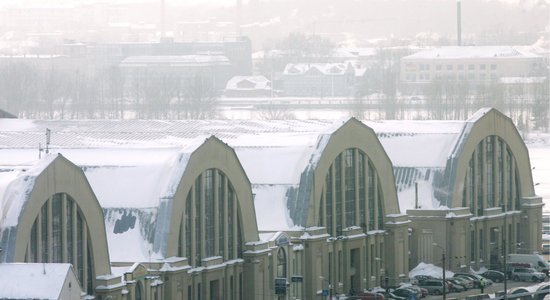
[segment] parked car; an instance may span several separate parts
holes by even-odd
[[[466,290],[474,288],[474,284],[473,280],[472,280],[467,277],[464,277],[458,276],[456,277],[450,277],[455,281],[457,281],[457,283],[465,287]]]
[[[402,297],[405,299],[417,299],[421,298],[421,291],[410,288],[398,288],[391,291],[392,294],[398,296],[398,297]]]
[[[426,289],[422,288],[417,285],[415,285],[408,283],[403,283],[401,284],[400,284],[399,288],[406,288],[411,289],[417,291],[417,294],[421,296],[422,298],[427,296],[428,295],[428,291]]]
[[[505,273],[508,279],[512,279],[512,273],[513,269],[518,268],[530,268],[533,266],[529,263],[507,263],[506,267],[505,268]]]
[[[420,287],[427,289],[429,294],[440,295],[443,293],[443,280],[441,279],[429,279],[431,280],[426,280],[419,284]],[[449,291],[450,291],[450,287],[451,286],[446,283],[445,289]]]
[[[383,294],[382,293],[370,292],[362,292],[355,295],[359,298],[357,299],[366,300],[385,300],[385,298]]]
[[[428,280],[436,279],[438,278],[428,275],[415,275],[414,277],[413,275],[413,280],[416,280],[418,284],[419,283],[423,281]]]
[[[540,281],[541,282],[545,280],[546,276],[544,273],[540,272],[533,268],[516,268],[512,270],[512,279],[516,281],[528,281],[530,280],[536,282],[536,281]]]
[[[498,283],[504,281],[504,277],[505,277],[504,273],[499,271],[493,270],[487,270],[481,274],[479,274],[487,279],[489,279],[494,282]]]
[[[530,263],[532,267],[536,269],[538,272],[542,272],[548,276],[549,272],[550,266],[543,256],[536,254],[508,254],[507,259],[508,263]]]
[[[481,280],[484,279],[485,281],[485,286],[489,286],[493,284],[493,283],[490,279],[486,279],[483,277],[479,275],[470,273],[455,273],[454,277],[455,276],[459,276],[466,277],[474,281],[474,288],[479,288],[480,286]]]
[[[462,286],[463,281],[461,281],[458,277],[454,278],[455,277],[446,280],[451,283],[450,292],[462,292],[466,290],[466,288],[463,284]]]

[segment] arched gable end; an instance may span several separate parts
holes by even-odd
[[[528,150],[520,134],[510,118],[509,118],[496,109],[491,108],[487,110],[476,113],[478,119],[471,120],[474,124],[460,141],[461,145],[457,145],[458,153],[453,154],[454,158],[451,163],[450,175],[452,187],[452,207],[462,207],[462,195],[466,176],[470,159],[479,143],[488,136],[497,136],[505,142],[510,149],[516,161],[520,182],[521,197],[533,196],[535,195],[530,163]],[[468,124],[466,124],[464,130],[468,130]]]
[[[381,183],[382,192],[384,201],[384,215],[400,213],[396,190],[392,164],[385,150],[372,129],[361,122],[354,118],[351,118],[329,136],[330,137],[324,148],[318,160],[314,173],[312,191],[309,205],[307,226],[316,226],[318,221],[318,213],[325,180],[329,168],[339,154],[343,152],[347,149],[354,148],[361,150],[371,160],[375,170]]]
[[[19,217],[13,262],[24,262],[28,243],[31,237],[31,231],[35,220],[39,214],[42,207],[53,195],[63,193],[69,195],[73,200],[81,211],[88,228],[89,239],[91,243],[90,247],[92,251],[93,259],[92,261],[96,276],[109,274],[111,273],[103,212],[89,183],[82,170],[60,154],[36,177],[35,182],[29,197],[24,206]]]
[[[182,218],[185,212],[185,206],[186,198],[195,181],[195,179],[209,169],[217,169],[224,173],[227,178],[231,183],[237,196],[238,202],[237,208],[242,219],[243,242],[258,241],[259,237],[250,181],[247,176],[234,150],[217,138],[213,136],[208,139],[192,153],[190,157],[171,204],[171,212],[169,216],[169,220],[157,220],[169,223],[169,233],[159,233],[169,235],[165,241],[165,247],[160,248],[164,250],[165,257],[177,256],[179,235]],[[158,229],[164,226],[157,226]]]

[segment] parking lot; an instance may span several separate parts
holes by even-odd
[[[480,294],[481,290],[478,288],[474,289],[471,289],[467,291],[459,293],[449,293],[446,298],[449,299],[453,298],[460,299],[465,299],[466,296]],[[494,294],[495,292],[504,290],[504,283],[495,283],[490,286],[484,289],[484,293]],[[507,283],[508,290],[512,288],[519,287],[532,286],[530,285],[538,284],[538,282],[518,282],[510,280]],[[423,298],[429,300],[433,299],[437,299],[441,300],[443,296],[439,295],[436,296],[434,295]]]

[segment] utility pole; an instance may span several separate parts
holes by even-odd
[[[446,257],[445,250],[443,247],[436,243],[432,243],[433,246],[441,249],[442,253],[442,266],[443,272],[442,276],[443,280],[443,290],[442,292],[443,300],[446,300]]]

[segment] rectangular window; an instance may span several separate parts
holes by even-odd
[[[355,195],[356,190],[355,183],[355,151],[352,149],[347,149],[345,152],[345,209],[346,227],[351,227],[349,226],[355,225],[355,219],[356,215],[355,200],[356,200]]]
[[[66,242],[67,262],[72,264],[74,260],[74,254],[73,247],[74,243],[73,232],[74,234],[73,227],[73,207],[74,205],[72,200],[70,199],[66,199],[66,217],[65,217]]]
[[[62,212],[61,210],[62,204],[61,194],[55,194],[52,199],[52,258],[52,262],[59,263],[63,262],[63,232],[61,224]]]
[[[192,256],[192,193],[190,190],[189,192],[186,199],[185,210],[185,243],[186,241],[185,250],[185,255],[188,259],[189,262],[191,262]]]
[[[487,208],[494,207],[494,182],[493,173],[494,162],[493,164],[494,156],[494,136],[490,136],[486,138],[485,147],[486,145],[486,153],[485,157],[486,163],[486,194]]]
[[[202,186],[201,182],[202,180],[202,176],[198,176],[198,177],[195,181],[194,191],[195,193],[195,266],[200,266],[202,261],[202,242],[201,244],[203,238],[201,234],[201,225],[202,213],[201,202]]]
[[[210,257],[215,255],[215,232],[214,234],[215,228],[214,194],[214,169],[208,169],[205,173],[205,200],[204,204],[205,208],[205,249],[206,257]]]
[[[37,220],[34,221],[31,231],[30,249],[30,253],[28,262],[34,263],[38,262],[38,235],[37,230],[38,232],[37,225]]]
[[[436,64],[436,70],[438,71],[442,70],[442,65],[438,64],[437,66]]]
[[[473,230],[471,231],[470,232],[470,261],[476,261],[475,248],[475,231]]]
[[[219,242],[218,240],[219,248],[219,253],[218,255],[224,258],[225,233],[224,234],[225,224],[225,206],[224,208],[225,202],[225,175],[218,171],[218,181],[217,179],[218,185],[218,222]]]
[[[49,259],[49,232],[48,219],[49,221],[48,214],[48,203],[50,202],[46,202],[42,207],[40,217],[41,215],[41,240],[42,256],[42,260],[41,262],[45,263],[50,262]]]
[[[477,148],[476,152],[478,157],[477,160],[477,170],[476,174],[478,190],[477,189],[478,216],[482,216],[484,213],[483,188],[484,184],[484,177],[486,177],[481,175],[486,173],[484,173],[483,157],[484,153],[483,148],[483,143],[480,143]]]
[[[479,254],[480,260],[484,260],[485,259],[484,246],[484,242],[483,229],[480,229],[479,232],[479,250],[480,256]]]
[[[461,64],[457,66],[458,70],[464,70],[464,65]]]
[[[227,209],[227,239],[228,255],[228,259],[233,259],[234,257],[234,236],[233,232],[234,228],[234,211],[233,207],[234,201],[234,194],[233,190],[231,186],[228,186]]]
[[[486,65],[484,64],[480,64],[479,67],[480,70],[486,70]]]
[[[366,213],[366,187],[365,182],[366,178],[365,173],[365,156],[363,153],[359,153],[358,168],[359,168],[358,173],[359,179],[358,177],[359,189],[359,204],[360,224],[361,228],[366,232],[367,227],[366,220],[367,220]]]
[[[497,69],[497,65],[495,64],[491,64],[490,69],[492,70],[496,70]]]
[[[329,168],[328,174],[327,174],[325,182],[325,207],[327,232],[331,235],[334,235],[333,228],[333,209],[332,180],[332,172],[333,166],[332,164]]]
[[[341,282],[342,282],[342,269],[344,265],[343,264],[342,250],[338,250],[338,281]]]
[[[468,65],[468,70],[472,71],[475,70],[475,65],[471,64]]]
[[[375,208],[375,189],[376,191],[375,180],[374,169],[370,161],[369,160],[368,167],[368,198],[367,200],[369,213],[368,218],[368,230],[374,230],[375,228],[375,224],[376,220],[375,215],[376,215]]]
[[[447,71],[448,70],[453,70],[453,65],[449,64],[446,66]]]
[[[337,155],[335,162],[335,196],[336,202],[335,200],[336,222],[336,235],[341,237],[342,233],[342,194],[342,155]]]
[[[80,213],[77,213],[77,235],[76,233],[77,239],[76,241],[77,245],[77,270],[78,268],[77,274],[79,278],[80,282],[83,282],[84,274],[84,243],[83,236],[84,226],[82,218]]]

